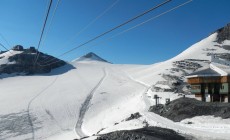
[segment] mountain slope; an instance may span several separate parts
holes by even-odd
[[[92,118],[92,114],[99,124],[98,119],[100,119],[100,112],[107,113],[102,107],[111,111],[118,104],[127,102],[129,97],[140,94],[146,88],[132,81],[122,72],[114,72],[111,67],[111,64],[96,64],[74,63],[72,65],[78,69],[73,69],[61,75],[54,75],[54,73],[58,73],[64,69],[65,67],[54,70],[52,73],[42,76],[20,76],[8,78],[0,81],[1,95],[1,109],[0,113],[1,123],[5,123],[1,127],[2,132],[0,136],[1,139],[16,136],[15,139],[24,139],[28,138],[41,139],[45,139],[63,132],[71,132],[75,134],[74,129],[79,119],[79,113],[83,106],[82,105],[87,97],[98,84],[103,76],[103,69],[108,73],[103,81],[94,92],[92,96],[92,100],[89,104],[90,109],[87,106],[83,121],[83,132],[89,135],[89,132],[85,132],[84,129],[87,118]],[[126,113],[131,114],[135,108],[127,110],[116,119],[108,118],[108,123],[105,119],[105,125],[95,125],[96,128],[89,126],[92,128],[90,132],[94,132],[98,131],[107,124],[113,125],[115,120],[126,117]],[[22,128],[28,128],[22,131],[16,130],[8,131],[9,125],[18,121],[19,114],[24,114],[22,116],[27,123],[20,124]],[[7,119],[2,119],[6,116],[12,114],[14,119],[9,120]],[[94,106],[97,111],[91,111],[91,104],[94,104]],[[120,112],[116,108],[114,112]],[[120,89],[116,90],[119,85]],[[95,117],[99,114],[99,118]],[[20,104],[13,104],[17,102]],[[33,78],[33,82],[29,82],[32,80]],[[8,83],[12,83],[9,86]],[[137,88],[133,88],[134,85]],[[104,98],[104,102],[100,102],[103,100]],[[9,87],[13,86],[13,88]]]
[[[176,123],[151,112],[148,112],[150,106],[155,104],[154,95],[156,94],[161,97],[160,103],[164,103],[166,98],[175,99],[181,97],[181,95],[187,93],[188,88],[185,82],[184,76],[194,71],[208,67],[211,58],[210,54],[228,61],[229,50],[224,46],[229,45],[228,40],[221,41],[221,44],[216,41],[218,33],[216,32],[205,39],[195,44],[177,56],[167,61],[151,65],[118,65],[108,63],[97,56],[91,53],[64,66],[51,70],[51,72],[40,75],[29,75],[9,77],[0,80],[0,139],[13,140],[35,139],[58,140],[71,140],[85,136],[89,136],[106,133],[118,130],[130,130],[143,127],[149,125],[172,129],[181,134],[187,134],[199,139],[228,139],[230,135],[230,119],[225,119],[213,118],[209,116],[205,116],[196,118],[192,118],[194,124],[188,124],[189,120],[184,120]],[[125,119],[136,112],[140,113],[141,117],[127,121]],[[97,136],[89,138],[90,140]]]
[[[159,81],[167,81],[167,78],[163,78],[164,76],[162,75],[172,75],[176,76],[182,80],[185,81],[184,76],[194,71],[202,69],[208,67],[211,60],[211,55],[215,56],[216,58],[220,58],[226,60],[224,61],[229,61],[230,51],[227,46],[230,46],[230,40],[225,40],[221,42],[223,43],[218,43],[219,33],[223,33],[218,30],[206,38],[193,45],[178,55],[173,58],[163,62],[143,68],[126,69],[127,72],[135,79],[141,81],[150,85],[155,85]]]

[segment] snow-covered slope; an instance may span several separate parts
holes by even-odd
[[[229,46],[230,42],[227,40],[220,44],[217,41],[216,43],[217,33],[213,33],[213,34],[193,45],[175,57],[164,62],[159,63],[157,64],[146,66],[139,68],[141,69],[137,68],[126,69],[126,70],[132,77],[150,85],[155,85],[158,81],[165,80],[161,78],[163,74],[174,75],[180,77],[184,80],[184,75],[188,74],[196,70],[204,69],[204,68],[208,67],[209,64],[211,60],[211,55],[215,55],[219,57],[226,55],[230,56],[230,51],[223,46]],[[230,60],[225,60],[228,61]]]
[[[156,94],[163,98],[159,102],[164,103],[166,98],[175,99],[180,97],[180,94],[187,91],[184,76],[196,70],[202,69],[208,66],[212,55],[227,59],[224,54],[229,53],[225,46],[230,45],[228,41],[225,41],[221,44],[216,41],[217,33],[215,33],[195,44],[177,56],[167,61],[151,65],[119,65],[111,64],[92,53],[82,57],[74,61],[69,64],[51,71],[51,73],[40,75],[17,76],[0,79],[0,139],[13,140],[18,140],[31,139],[40,140],[44,139],[49,140],[71,140],[82,137],[105,133],[117,130],[141,128],[147,124],[154,126],[158,126],[173,129],[183,134],[188,134],[200,139],[228,139],[230,135],[229,128],[229,119],[223,120],[218,118],[208,117],[202,117],[194,118],[177,123],[150,112],[148,112],[149,107],[155,103],[153,96]],[[137,111],[143,116],[138,119],[127,121],[124,120]],[[205,122],[201,125],[199,123],[208,118],[212,123]],[[187,121],[195,121],[193,125],[186,124]],[[221,123],[216,123],[218,119]],[[89,139],[96,138],[91,136]],[[223,128],[220,124],[224,124]]]
[[[65,73],[60,75],[56,75],[54,74],[69,68],[63,67],[55,70],[50,74],[39,76],[21,76],[6,78],[0,81],[1,96],[0,109],[0,132],[1,130],[0,138],[3,139],[45,139],[55,137],[56,135],[68,133],[71,139],[76,138],[78,134],[81,136],[94,134],[102,128],[110,126],[124,118],[128,115],[136,111],[137,104],[141,108],[145,108],[145,102],[141,102],[139,101],[146,87],[129,78],[123,71],[119,71],[117,68],[113,68],[112,64],[106,63],[87,63],[73,62],[72,65],[77,69],[72,69]],[[109,113],[119,113],[119,117],[111,117]],[[105,120],[102,122],[98,120]],[[130,106],[131,103],[134,107]]]

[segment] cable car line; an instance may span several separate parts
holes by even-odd
[[[117,4],[120,0],[117,0],[108,7],[101,13],[95,18],[85,26],[78,32],[73,36],[66,41],[63,46],[65,46],[72,40],[80,35],[85,31],[91,26],[99,19],[103,16]],[[45,61],[51,58],[49,57],[46,58],[42,61]],[[57,49],[56,48],[55,52],[58,52],[61,48]]]
[[[86,42],[79,45],[65,52],[58,56],[57,56],[58,58],[63,56],[81,47],[86,45],[87,44],[88,44],[93,41],[100,38],[113,31],[133,21],[145,15],[158,8],[162,6],[171,1],[172,0],[167,0],[162,3],[149,9],[150,10],[145,11],[142,13],[128,20],[123,23],[122,23],[117,26],[116,26],[109,30],[87,41]],[[50,60],[42,64],[45,64],[52,61],[56,59],[57,58],[54,58]]]
[[[125,30],[116,34],[109,38],[98,43],[91,46],[89,47],[97,46],[97,45],[105,43],[105,42],[110,40],[129,31],[138,27],[145,24],[146,23],[147,23],[160,17],[179,8],[193,1],[194,0],[190,0],[186,1],[186,2],[172,8],[153,17],[146,20],[145,21],[138,24],[134,26],[132,26],[132,27]],[[62,60],[58,60],[53,62],[52,62],[48,64],[43,65],[39,64],[41,66],[47,66],[58,62]]]
[[[50,29],[53,22],[54,17],[56,12],[61,0],[58,0],[53,13],[50,19],[50,22],[47,28],[47,30],[44,36],[43,43],[44,45],[44,42],[46,39],[48,33]]]
[[[36,65],[39,55],[39,51],[38,51],[40,47],[41,41],[43,36],[47,21],[51,7],[52,3],[52,0],[50,0],[49,6],[47,11],[45,20],[43,25],[42,32],[40,36],[39,42],[37,48],[37,54],[35,58],[34,65]]]

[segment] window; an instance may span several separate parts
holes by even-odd
[[[192,87],[191,88],[195,90],[198,89],[200,89],[200,85],[192,85]]]

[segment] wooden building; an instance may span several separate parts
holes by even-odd
[[[191,86],[191,91],[194,95],[195,94],[196,99],[207,102],[230,102],[230,67],[225,65],[219,64],[215,63],[217,64],[212,63],[209,68],[199,71],[193,73],[187,76],[187,81]]]

